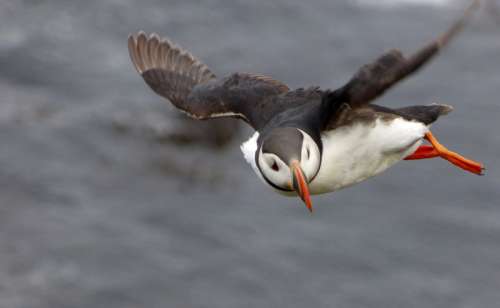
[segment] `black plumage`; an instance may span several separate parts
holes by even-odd
[[[218,78],[202,63],[187,51],[165,39],[161,40],[155,33],[149,36],[142,32],[129,37],[129,49],[132,61],[148,85],[158,94],[167,98],[179,109],[197,119],[208,119],[218,117],[234,117],[242,119],[255,129],[264,134],[272,128],[290,126],[301,128],[311,134],[317,140],[321,131],[336,128],[354,121],[370,120],[377,117],[388,118],[397,116],[429,124],[436,120],[438,116],[451,111],[450,107],[443,105],[416,106],[394,109],[369,104],[397,83],[418,70],[431,59],[461,30],[470,14],[478,6],[478,1],[474,1],[463,16],[448,31],[407,58],[398,50],[392,50],[384,54],[373,62],[362,67],[348,83],[334,91],[325,91],[315,87],[304,89],[290,90],[287,85],[268,76],[244,73],[235,73],[223,78]]]

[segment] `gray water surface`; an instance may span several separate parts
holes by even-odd
[[[299,200],[281,197],[262,184],[241,157],[238,145],[253,133],[246,126],[223,122],[215,125],[187,121],[146,87],[129,62],[126,46],[127,35],[140,29],[159,32],[189,49],[220,75],[239,70],[269,74],[293,87],[315,85],[333,89],[346,81],[357,68],[393,46],[410,52],[446,28],[461,11],[463,2],[439,6],[425,5],[365,6],[356,1],[310,0],[249,1],[69,0],[34,1],[4,0],[0,1],[0,308],[240,307],[498,307],[500,300],[500,99],[500,27],[484,12],[479,13],[460,37],[428,67],[377,102],[391,106],[441,102],[455,106],[455,112],[439,120],[432,130],[446,146],[486,164],[488,171],[484,178],[468,174],[439,159],[402,163],[378,177],[349,189],[313,199],[316,211],[310,216]],[[206,132],[222,133],[222,139],[208,139]]]

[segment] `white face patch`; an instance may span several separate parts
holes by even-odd
[[[261,148],[258,157],[258,162],[260,169],[262,173],[265,178],[276,186],[286,190],[292,190],[291,181],[291,171],[288,165],[280,158],[276,155],[271,153],[263,153]]]
[[[318,147],[316,143],[308,134],[301,130],[299,130],[303,135],[303,140],[301,158],[300,164],[303,171],[306,177],[309,182],[315,177],[319,170],[321,163],[321,154]]]

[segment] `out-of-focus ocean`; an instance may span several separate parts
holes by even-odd
[[[0,307],[11,308],[261,307],[499,307],[500,297],[500,26],[486,9],[477,13],[465,31],[433,63],[377,102],[391,107],[436,102],[454,105],[455,112],[439,120],[432,130],[446,146],[487,164],[487,176],[479,177],[468,174],[439,159],[401,163],[381,176],[345,190],[313,198],[316,211],[311,216],[298,199],[280,197],[262,184],[240,155],[239,144],[251,135],[250,129],[233,121],[203,122],[188,121],[148,88],[130,65],[126,43],[128,34],[141,29],[166,35],[198,56],[220,76],[235,71],[266,73],[294,87],[316,85],[331,89],[340,86],[360,67],[393,46],[411,52],[447,28],[467,4],[463,1],[288,0],[268,1],[61,0],[41,1],[1,0],[0,13]]]

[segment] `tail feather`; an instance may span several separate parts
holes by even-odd
[[[416,120],[428,125],[434,122],[441,116],[446,115],[452,111],[453,111],[453,107],[449,105],[433,103],[434,104],[426,105],[412,106],[401,108],[395,110],[398,114],[408,119],[412,120]]]
[[[446,115],[453,111],[454,109],[451,105],[443,104],[434,103],[429,106],[436,106],[436,107],[439,111],[439,115],[442,116],[442,115]]]

